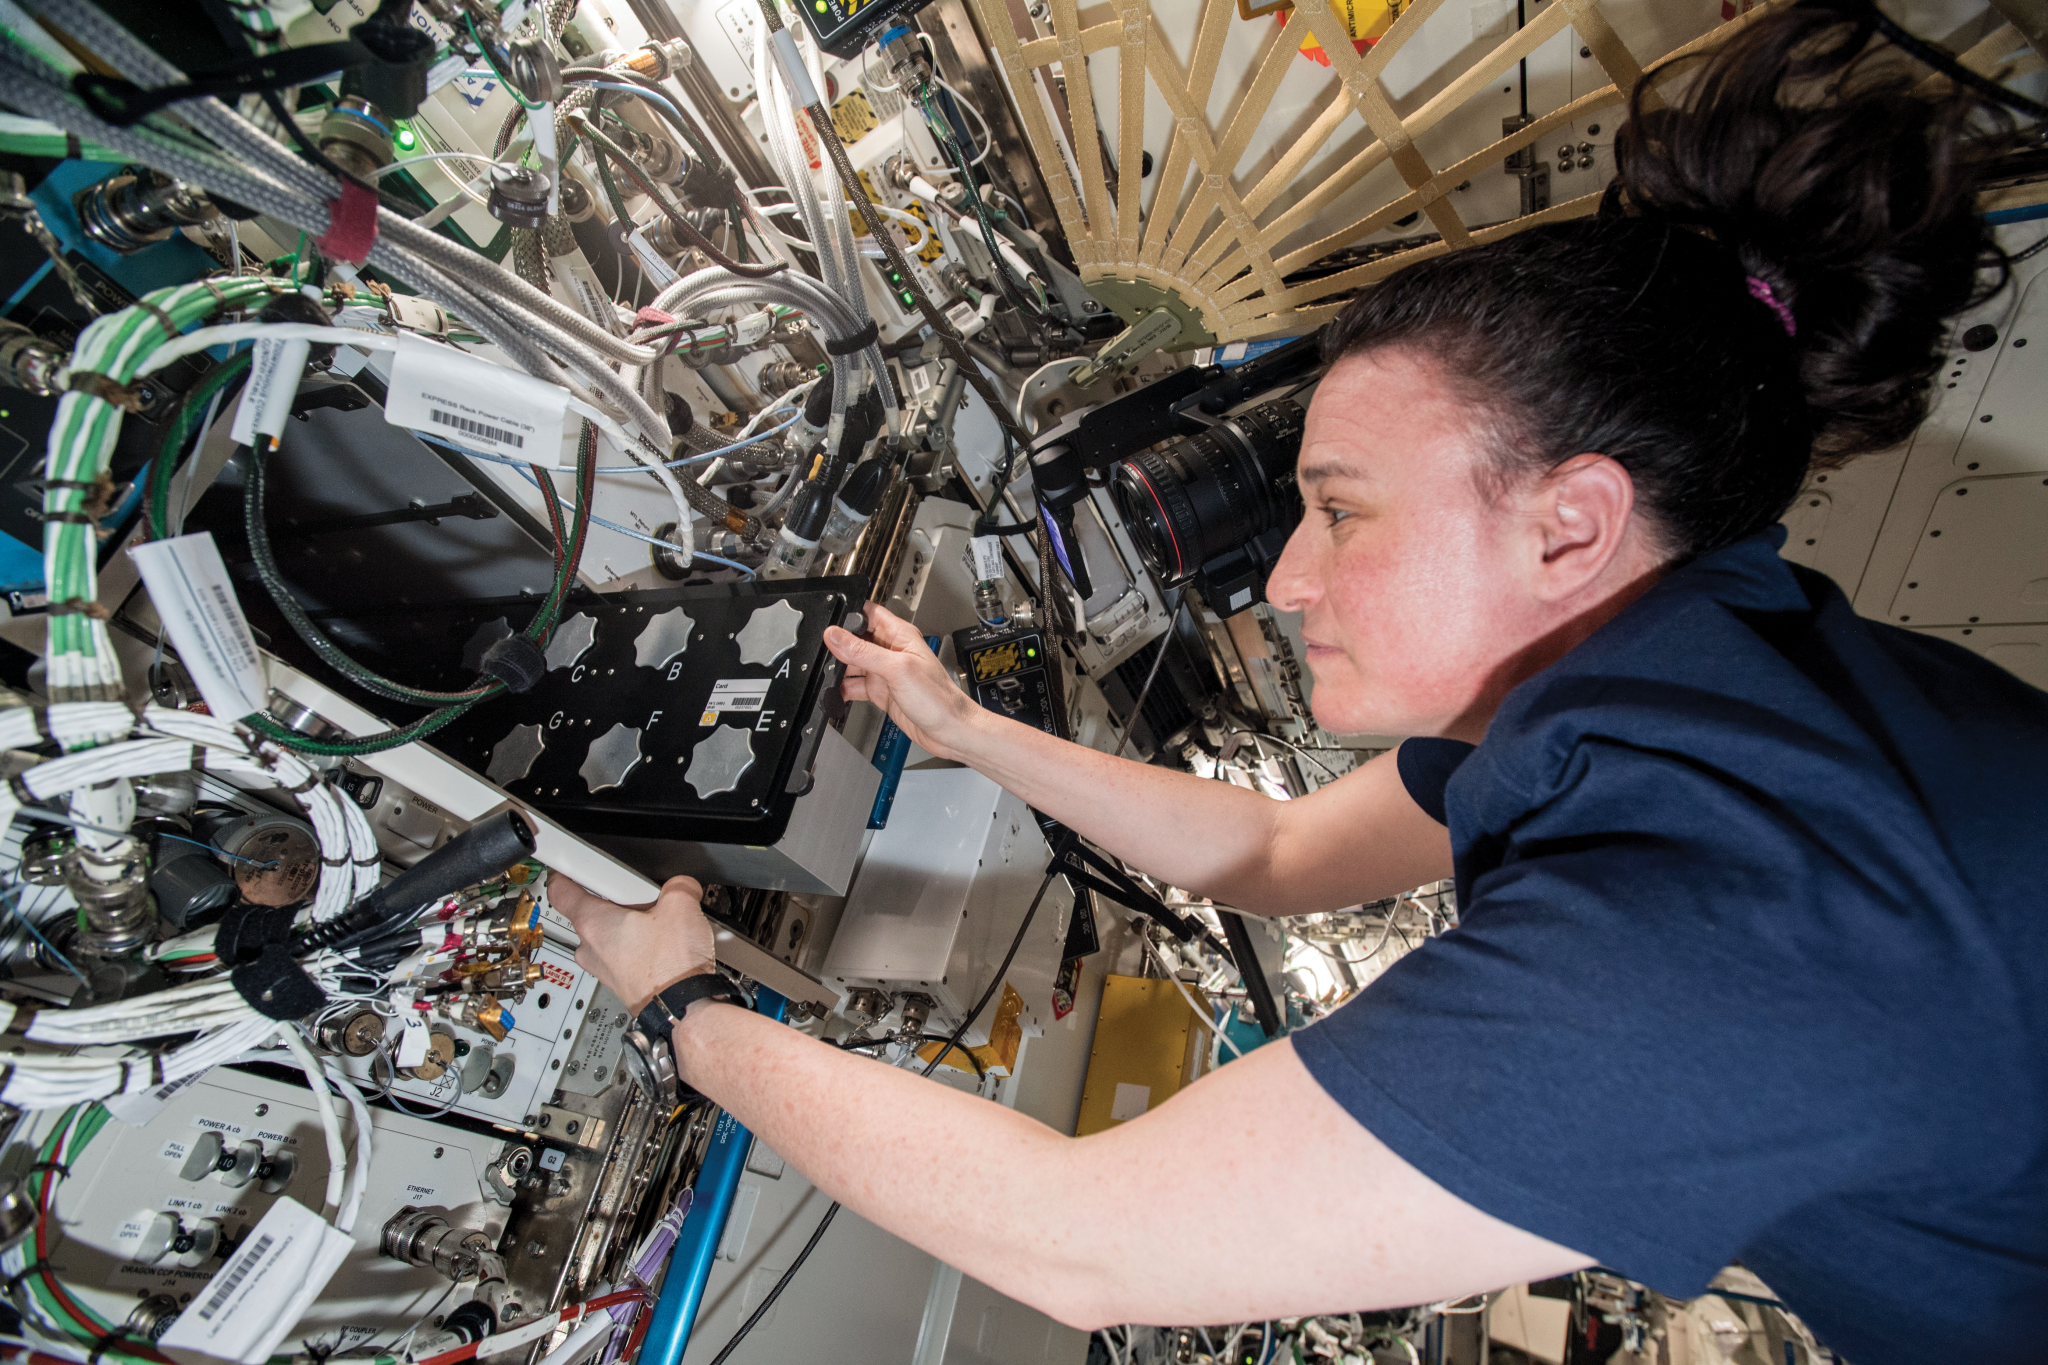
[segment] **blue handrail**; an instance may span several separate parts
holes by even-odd
[[[752,1133],[727,1112],[720,1113],[694,1187],[694,1198],[674,1247],[637,1365],[679,1365],[687,1349],[717,1251],[723,1239],[752,1142]],[[757,1012],[777,1021],[784,1019],[788,1001],[781,995],[758,985],[755,990]]]

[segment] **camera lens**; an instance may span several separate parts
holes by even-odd
[[[1291,529],[1301,510],[1293,475],[1306,416],[1300,403],[1282,400],[1258,406],[1158,451],[1148,451],[1117,464],[1111,476],[1111,494],[1140,553],[1168,587],[1187,582],[1209,561],[1276,527]]]

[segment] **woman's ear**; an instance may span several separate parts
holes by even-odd
[[[1582,453],[1550,471],[1529,492],[1524,510],[1532,516],[1540,539],[1539,593],[1553,600],[1567,598],[1599,578],[1619,552],[1634,527],[1634,492],[1632,476],[1615,460],[1596,453]]]

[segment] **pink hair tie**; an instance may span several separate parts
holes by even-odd
[[[1770,308],[1781,324],[1788,337],[1796,337],[1797,329],[1791,308],[1777,298],[1770,284],[1757,276],[1751,275],[1746,277],[1749,295]]]

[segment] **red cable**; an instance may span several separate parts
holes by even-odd
[[[579,1317],[623,1303],[644,1300],[647,1291],[635,1289],[599,1296],[583,1304],[556,1310],[554,1326],[558,1326],[572,1315]],[[417,1365],[453,1365],[474,1358],[481,1348],[503,1333],[497,1333],[449,1351],[425,1358]],[[522,1331],[534,1324],[527,1323],[511,1330]]]

